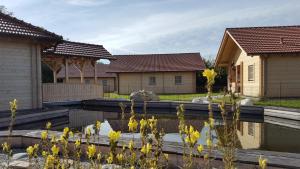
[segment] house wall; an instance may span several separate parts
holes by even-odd
[[[233,61],[235,66],[242,65],[243,68],[241,69],[243,70],[241,74],[242,87],[243,95],[248,96],[256,97],[260,97],[261,95],[261,79],[262,81],[261,74],[261,70],[262,72],[261,65],[261,60],[260,56],[256,55],[257,56],[247,56],[247,54],[243,51],[241,49],[237,48],[234,53],[234,59]],[[253,81],[249,81],[248,78],[248,66],[250,65],[254,65],[254,79]],[[235,91],[236,84],[233,82],[231,84],[233,87],[233,91]]]
[[[101,84],[103,87],[104,92],[114,92],[116,90],[115,83],[115,79],[117,78],[109,77],[100,77],[96,78],[98,79],[98,84]],[[81,79],[79,77],[77,78],[69,78],[69,83],[81,83]],[[88,84],[93,84],[94,82],[94,78],[88,77],[83,78],[85,79],[85,83]],[[107,86],[103,86],[102,82],[103,80],[107,80]],[[65,79],[63,79],[64,84],[65,83]]]
[[[286,54],[282,55],[270,55],[265,58],[265,65],[267,74],[266,75],[265,93],[267,97],[300,97],[300,54]]]
[[[148,90],[152,91],[156,93],[195,93],[196,91],[196,73],[194,72],[158,72],[156,73],[119,73],[118,83],[119,85],[119,93],[122,94],[130,94],[131,92],[144,89],[144,90]],[[180,85],[175,85],[175,76],[182,76],[182,84]],[[156,85],[149,85],[149,78],[152,76],[156,78]]]
[[[18,109],[26,109],[39,108],[42,106],[41,77],[41,53],[40,46],[29,42],[23,42],[19,41],[9,40],[0,39],[0,99],[0,111],[9,109],[9,101],[16,99],[18,100]]]

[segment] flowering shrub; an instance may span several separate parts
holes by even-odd
[[[128,131],[132,134],[132,138],[126,144],[120,145],[121,131],[110,131],[108,135],[109,143],[109,151],[103,154],[94,142],[99,141],[99,134],[92,134],[91,129],[88,127],[85,133],[80,133],[74,134],[67,126],[63,131],[59,138],[50,133],[51,123],[46,123],[46,130],[42,131],[40,143],[30,146],[26,150],[28,157],[28,161],[31,168],[56,169],[66,169],[71,168],[78,169],[87,168],[100,169],[105,164],[112,164],[117,165],[123,168],[164,168],[168,165],[169,155],[163,152],[163,138],[165,134],[163,129],[158,130],[157,123],[157,119],[153,116],[147,120],[146,111],[144,107],[144,114],[142,119],[138,121],[133,108],[134,103],[132,101],[131,112],[131,116],[128,123]],[[212,168],[213,154],[213,149],[220,150],[223,154],[223,158],[224,168],[229,169],[236,168],[235,164],[236,136],[237,124],[239,120],[239,106],[233,93],[231,95],[231,103],[234,114],[229,117],[225,109],[225,99],[219,106],[223,120],[224,133],[219,133],[215,126],[215,121],[213,115],[211,93],[216,73],[212,70],[207,69],[202,73],[207,79],[208,98],[210,102],[208,106],[208,120],[204,122],[204,126],[208,129],[206,133],[206,145],[197,144],[201,136],[198,130],[194,126],[186,124],[184,114],[184,105],[180,105],[177,110],[177,115],[179,122],[178,129],[183,145],[183,168],[189,168],[200,167],[198,161],[202,159],[205,168]],[[10,144],[10,137],[8,137],[7,141],[2,144],[2,151],[6,156],[5,163],[1,163],[3,168],[9,168],[12,154],[12,150]],[[9,130],[9,136],[11,135],[13,123],[17,112],[17,100],[10,102],[11,116],[11,122]],[[267,165],[267,160],[260,156],[259,159],[259,168],[265,169]],[[138,131],[140,135],[140,147],[136,146],[134,135]],[[96,121],[94,127],[95,133],[99,133],[101,126],[101,121]],[[125,105],[120,104],[122,112],[122,124],[125,117]],[[212,134],[213,131],[217,132],[218,142],[214,144]],[[82,163],[83,159],[88,160],[88,163]],[[42,161],[37,159],[42,157]],[[72,142],[69,141],[72,137]]]

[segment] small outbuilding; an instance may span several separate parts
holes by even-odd
[[[300,97],[300,26],[276,26],[272,27],[256,27],[234,28],[226,28],[216,59],[215,66],[218,67],[226,67],[228,74],[228,88],[235,92],[245,96],[260,97],[266,97],[270,98],[277,97]]]
[[[18,99],[18,109],[34,109],[42,107],[42,95],[41,68],[42,50],[49,47],[54,46],[62,40],[62,37],[48,31],[42,28],[34,26],[21,20],[9,15],[0,12],[0,111],[7,110],[9,109],[9,102],[13,99]]]
[[[161,94],[166,93],[174,94],[177,93],[196,93],[196,74],[197,72],[205,69],[205,65],[199,53],[176,53],[174,54],[153,54],[131,55],[114,55],[116,60],[111,61],[110,67],[110,71],[117,74],[117,90],[119,94],[129,94],[134,91],[142,90],[146,90]]]

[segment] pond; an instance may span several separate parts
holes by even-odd
[[[278,123],[274,124],[269,122],[263,122],[263,120],[257,120],[258,122],[252,119],[240,121],[238,127],[237,135],[238,141],[238,148],[243,149],[254,149],[274,151],[297,153],[300,153],[300,129],[285,126]],[[91,127],[97,119],[102,122],[102,127],[99,135],[107,135],[110,130],[122,131],[122,137],[136,138],[140,137],[138,133],[132,135],[128,131],[128,120],[130,116],[129,110],[125,112],[125,120],[121,120],[121,113],[117,111],[110,112],[106,111],[95,111],[79,109],[71,109],[68,124],[56,126],[56,130],[60,130],[64,127],[67,126],[75,130],[84,132],[85,127]],[[148,113],[146,118],[150,118],[153,116],[158,119],[158,128],[163,129],[166,134],[164,138],[165,141],[174,142],[182,142],[178,130],[178,120],[175,114],[171,115],[164,113],[163,114],[155,113]],[[201,134],[201,138],[198,143],[205,145],[205,133],[207,129],[204,125],[204,121],[208,120],[206,116],[194,114],[189,114],[185,116],[187,125],[193,125]],[[217,128],[222,126],[222,121],[217,119],[216,122]],[[140,119],[144,116],[142,112],[137,112],[137,119]],[[217,142],[216,132],[213,132],[214,137],[214,142]]]

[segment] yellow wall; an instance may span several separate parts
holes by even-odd
[[[196,91],[196,73],[194,72],[166,72],[162,73],[161,72],[157,73],[120,73],[119,76],[119,93],[122,94],[129,94],[134,91],[141,90],[143,89],[146,90],[152,91],[156,93],[195,93]],[[175,76],[182,76],[182,84],[180,85],[175,85]],[[156,77],[156,85],[154,86],[149,85],[149,78],[152,76]]]
[[[248,133],[248,129],[249,125],[250,122],[241,122],[239,123],[243,123],[239,125],[241,126],[240,130],[238,130],[237,134],[240,142],[243,149],[255,149],[259,148],[262,144],[263,140],[263,128],[262,123],[252,123],[254,127],[253,128],[253,135],[249,135]]]
[[[267,73],[266,78],[266,96],[269,97],[300,97],[300,54],[296,55],[289,55],[285,54],[287,55],[271,55],[266,57],[266,69]]]
[[[243,51],[241,49],[237,48],[233,53],[234,58],[233,61],[235,66],[242,65],[243,65],[242,82],[242,87],[243,95],[248,96],[256,97],[260,97],[261,95],[261,70],[261,63],[260,56],[247,56],[247,54]],[[254,81],[249,81],[248,78],[248,66],[250,65],[254,65]],[[235,90],[235,84],[233,83],[232,82],[233,90]]]

